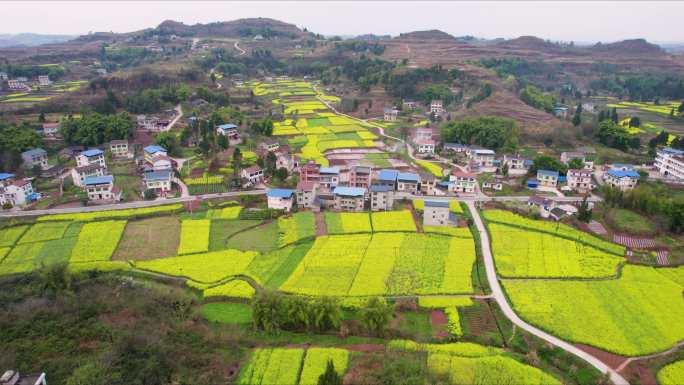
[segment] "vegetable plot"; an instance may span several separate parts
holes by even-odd
[[[209,283],[216,282],[222,279],[244,273],[247,267],[258,253],[254,252],[243,252],[236,250],[223,250],[215,252],[187,255],[175,257],[136,262],[135,266],[147,270],[175,276],[187,277],[195,281],[202,283]]]
[[[208,251],[209,247],[209,238],[211,221],[206,219],[202,219],[198,220],[183,220],[181,226],[181,237],[178,252],[179,255],[204,252]]]
[[[109,260],[117,246],[126,225],[126,221],[103,221],[99,222],[93,222],[85,224],[81,230],[71,255],[70,262],[80,262],[103,261]]]

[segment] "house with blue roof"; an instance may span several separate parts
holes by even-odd
[[[289,189],[275,188],[267,190],[267,200],[268,208],[273,209],[279,210],[283,210],[287,212],[291,211],[296,198],[295,190]]]
[[[394,201],[394,189],[392,186],[384,184],[374,184],[370,186],[370,206],[372,211],[388,211],[393,209]]]
[[[159,155],[163,156],[167,156],[168,154],[167,150],[163,147],[158,145],[150,145],[143,148],[144,155],[145,162],[146,161],[152,164],[152,158]]]
[[[119,201],[121,198],[121,191],[118,187],[114,186],[114,179],[112,175],[103,175],[101,176],[92,176],[85,179],[83,183],[83,187],[87,194],[89,201],[101,203]]]
[[[402,172],[397,173],[397,191],[402,192],[407,192],[412,194],[416,194],[418,193],[421,180],[419,175],[414,173]]]
[[[36,200],[40,198],[40,194],[33,191],[32,182],[28,179],[22,179],[16,180],[14,174],[2,173],[0,175],[0,206],[7,204],[9,204],[13,207],[18,206],[23,206],[28,202]]]
[[[633,170],[610,169],[604,175],[604,180],[607,184],[615,187],[623,191],[629,190],[634,188],[637,184],[640,177],[639,173]]]
[[[333,189],[334,201],[334,209],[340,211],[362,211],[364,210],[366,194],[367,190],[365,188],[337,186]]]
[[[339,183],[340,177],[340,169],[337,167],[319,167],[319,177],[318,182],[321,187],[328,189],[332,189],[336,187]]]
[[[537,179],[539,186],[544,187],[551,187],[553,188],[557,187],[559,179],[559,172],[550,170],[537,170]]]
[[[173,172],[171,169],[151,169],[144,172],[143,175],[143,182],[145,190],[152,190],[158,196],[163,196],[172,190]]]
[[[382,169],[378,171],[375,184],[377,184],[390,186],[392,189],[396,190],[397,181],[397,177],[400,171],[393,169]]]
[[[230,145],[240,144],[240,136],[238,126],[234,124],[224,124],[216,126],[216,131],[217,135],[222,135],[227,137],[229,141]]]
[[[12,182],[16,176],[15,174],[11,173],[0,173],[0,187],[3,187],[11,183],[13,183]]]
[[[106,164],[105,160],[104,151],[100,149],[88,149],[78,154],[75,158],[77,167],[81,167],[95,165],[106,168]]]
[[[49,168],[47,152],[41,148],[34,148],[21,153],[22,158],[24,167],[30,169],[36,166],[40,167],[41,170],[45,170]]]

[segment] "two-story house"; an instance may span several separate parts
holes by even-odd
[[[388,211],[393,209],[394,201],[394,190],[391,186],[387,185],[374,184],[370,186],[370,205],[372,211]]]
[[[639,173],[633,170],[628,170],[610,169],[604,175],[604,179],[607,184],[615,187],[623,191],[629,190],[634,188],[637,184],[640,177]]]
[[[567,186],[574,190],[576,190],[581,193],[586,193],[592,189],[592,175],[593,171],[588,169],[569,169],[567,173]]]
[[[539,186],[548,187],[553,187],[553,188],[557,187],[559,176],[558,171],[544,170],[537,170],[537,179]]]
[[[24,168],[30,168],[28,169],[38,166],[41,170],[45,170],[49,168],[47,152],[41,148],[35,148],[21,153]]]
[[[338,186],[333,189],[334,201],[335,201],[334,206],[335,210],[346,211],[363,211],[366,193],[366,188],[350,187]]]

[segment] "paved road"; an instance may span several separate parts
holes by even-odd
[[[182,107],[181,109],[181,104],[179,104],[174,108],[177,112],[175,118],[163,129],[160,131],[170,131],[178,121],[182,118],[183,114]]]
[[[239,48],[238,42],[237,40],[234,44],[234,48],[240,52],[238,56],[241,56],[246,54],[246,51],[240,47]]]
[[[497,278],[493,257],[490,248],[488,234],[480,216],[475,206],[473,201],[468,201],[467,204],[472,214],[475,223],[480,235],[482,254],[483,254],[487,278],[492,294],[502,310],[505,316],[511,320],[515,325],[540,338],[586,361],[603,373],[609,374],[611,381],[617,385],[629,385],[626,379],[621,376],[617,371],[611,368],[589,353],[585,352],[571,344],[545,332],[523,321],[513,310],[509,304]]]

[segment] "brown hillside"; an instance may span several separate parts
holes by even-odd
[[[612,54],[626,56],[641,56],[656,55],[661,56],[666,55],[665,51],[657,45],[650,43],[643,39],[634,39],[630,40],[626,40],[618,42],[606,44],[598,43],[590,48],[591,51],[606,54]]]
[[[294,38],[304,37],[307,34],[294,25],[277,20],[266,18],[248,18],[225,22],[220,22],[204,24],[187,25],[181,22],[170,20],[162,22],[157,28],[157,30],[181,36],[210,36],[233,37],[241,37],[258,34],[262,34],[266,31],[272,31],[280,36]]]
[[[457,39],[453,36],[445,32],[438,30],[427,30],[423,31],[415,31],[401,34],[394,39],[407,40],[449,40],[456,41]]]
[[[542,39],[534,36],[522,36],[517,38],[503,41],[495,45],[502,48],[527,50],[550,51],[554,51],[562,48],[556,44]]]

